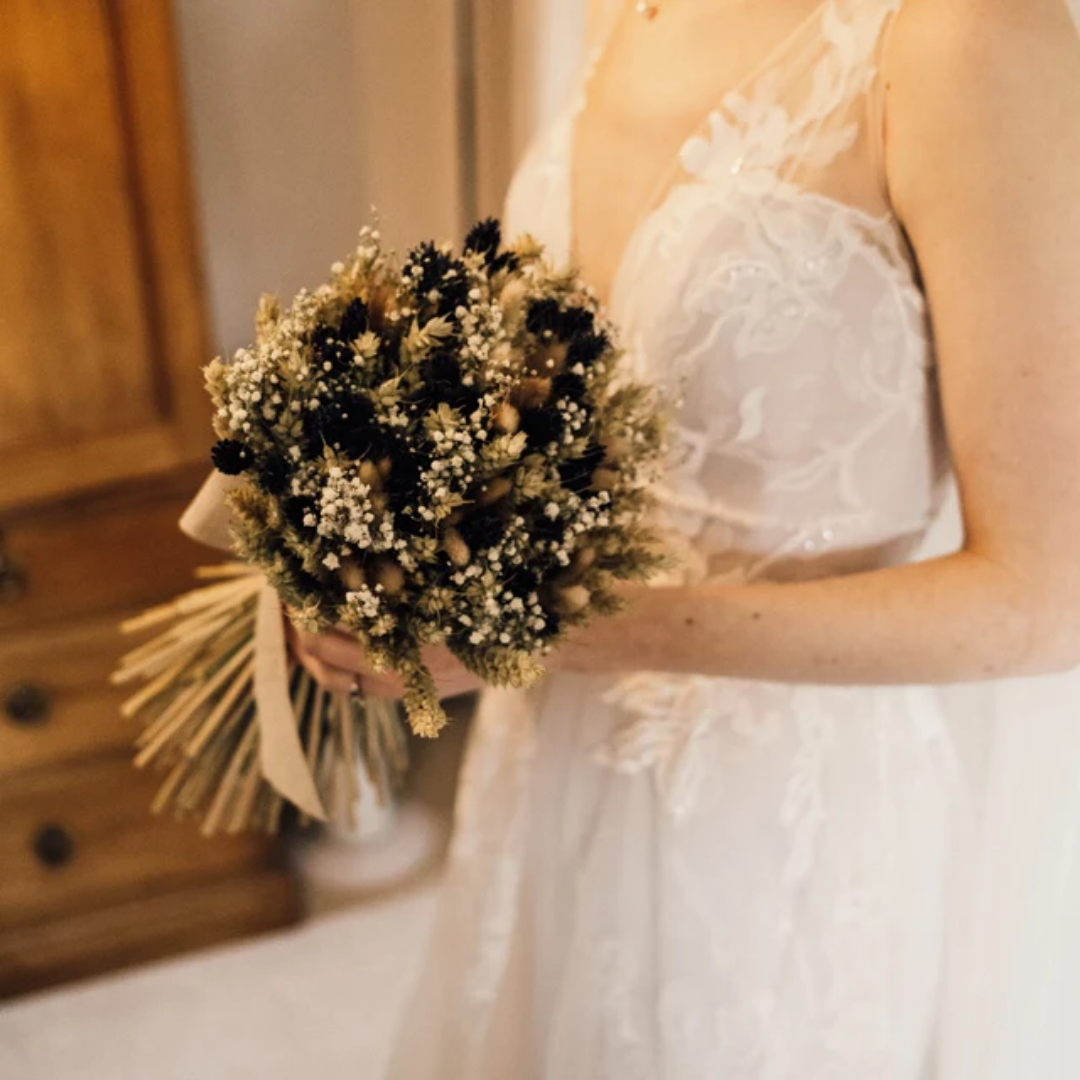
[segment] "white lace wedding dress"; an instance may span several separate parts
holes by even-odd
[[[935,1035],[945,994],[950,852],[955,852],[957,758],[941,695],[929,686],[838,687],[640,673],[617,679],[556,674],[530,692],[485,691],[469,737],[448,868],[427,962],[393,1056],[391,1080],[957,1080],[962,1070],[934,1072]],[[638,221],[613,281],[610,309],[634,368],[679,396],[679,453],[659,490],[664,519],[683,555],[685,577],[775,581],[849,573],[912,560],[945,498],[950,478],[926,305],[905,238],[889,207],[881,169],[879,57],[898,0],[830,0],[765,48],[747,48],[756,73],[719,95],[683,146],[667,187]],[[568,109],[536,140],[517,173],[505,210],[507,232],[531,231],[561,260],[570,254],[571,138],[601,37]]]

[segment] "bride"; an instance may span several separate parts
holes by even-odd
[[[1080,44],[1064,0],[590,0],[588,59],[569,106],[530,148],[506,199],[506,232],[529,231],[582,269],[620,328],[628,362],[677,400],[676,451],[659,491],[661,523],[682,559],[677,575],[626,591],[628,610],[566,641],[535,690],[483,692],[463,768],[454,840],[425,968],[394,1053],[393,1080],[923,1080],[1053,1080],[1079,1074],[1069,1035],[1066,941],[1080,861],[1080,718],[1069,723],[1067,676],[1080,662],[1080,498]],[[293,636],[302,660],[328,684],[396,693],[345,638]],[[927,530],[943,514],[954,483],[964,527],[958,549],[924,558]],[[447,694],[473,687],[469,677],[443,656],[439,672]]]

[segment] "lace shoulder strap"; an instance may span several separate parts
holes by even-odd
[[[839,157],[862,140],[871,149],[876,131],[866,123],[875,88],[882,43],[903,0],[828,0],[814,10],[809,21],[761,72],[724,96],[721,107],[735,122],[748,126],[766,119],[777,135],[766,148],[772,159],[768,163],[790,179],[819,173],[833,165]]]

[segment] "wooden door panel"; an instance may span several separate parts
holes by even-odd
[[[209,430],[199,368],[207,360],[182,120],[167,0],[0,0],[0,511],[183,465],[204,452]]]
[[[67,440],[152,422],[157,415],[148,329],[137,232],[133,218],[125,128],[107,11],[101,4],[58,0],[2,0],[4,46],[0,51],[0,236],[0,449]]]

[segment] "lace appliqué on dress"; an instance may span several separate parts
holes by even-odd
[[[762,700],[761,686],[740,680],[644,672],[620,679],[601,697],[604,702],[615,706],[626,714],[626,719],[615,724],[608,738],[594,748],[594,761],[631,777],[651,770],[658,795],[668,813],[676,820],[692,814],[698,806],[703,786],[723,783],[718,759],[730,755],[731,749],[715,737],[722,727],[747,743],[766,744],[775,738],[782,720],[781,711]],[[709,752],[702,744],[709,741]]]

